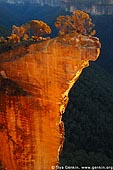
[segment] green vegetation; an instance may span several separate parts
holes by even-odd
[[[17,40],[18,38],[17,42],[21,40],[25,40],[24,41],[32,39],[31,40],[35,39],[33,40],[40,40],[41,37],[41,40],[43,36],[47,34],[50,34],[51,33],[51,29],[45,22],[37,20],[33,20],[31,21],[27,22],[29,23],[24,24],[19,27],[18,27],[14,25],[13,24],[11,38],[12,38],[16,36]]]
[[[31,21],[27,22],[29,23],[24,24],[19,27],[18,27],[14,25],[13,24],[11,35],[6,38],[6,40],[3,36],[1,37],[0,38],[0,43],[20,43],[20,41],[32,41],[45,40],[48,38],[43,38],[44,35],[49,34],[51,33],[51,29],[45,22],[37,20],[33,20]]]
[[[59,29],[59,34],[62,35],[69,33],[74,33],[72,32],[78,33],[84,35],[94,35],[96,33],[95,30],[92,30],[94,26],[94,23],[93,25],[92,20],[88,14],[84,12],[79,10],[76,10],[72,13],[74,14],[70,16],[68,15],[64,16],[60,16],[58,17],[56,22],[55,23],[56,28]]]
[[[11,35],[7,37],[7,39],[3,38],[5,37],[0,37],[0,43],[20,43],[20,41],[35,41],[44,40],[48,39],[43,37],[47,34],[51,34],[51,28],[45,22],[38,20],[32,20],[28,22],[24,24],[23,24],[20,26],[13,25]],[[93,35],[95,34],[95,30],[92,30],[94,26],[94,25],[92,22],[92,20],[87,13],[84,12],[79,10],[75,10],[73,13],[73,15],[71,16],[65,15],[67,16],[60,16],[58,17],[56,22],[55,23],[56,28],[60,29],[59,30],[59,34],[61,35],[73,33],[77,34],[88,35]]]
[[[113,165],[113,78],[104,70],[94,63],[90,65],[90,67],[85,69],[81,75],[79,79],[75,84],[71,90],[69,94],[69,102],[66,111],[63,115],[63,120],[65,124],[65,138],[64,147],[60,157],[60,165],[76,165],[81,166],[83,165],[88,166],[99,165]]]

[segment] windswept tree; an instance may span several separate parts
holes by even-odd
[[[45,22],[37,20],[33,20],[27,23],[31,26],[30,27],[32,32],[34,36],[40,37],[45,35],[46,34],[50,34],[51,33],[51,29]]]
[[[64,16],[60,16],[58,17],[56,22],[55,23],[56,28],[59,29],[59,34],[66,34],[74,32],[84,35],[93,35],[95,34],[95,30],[93,30],[94,25],[92,21],[92,20],[88,14],[84,12],[79,10],[75,10],[73,13],[73,15],[69,16],[68,15]]]
[[[37,20],[34,20],[30,21],[28,23],[24,24],[19,27],[18,27],[14,25],[13,24],[12,31],[11,35],[16,34],[20,39],[27,40],[30,38],[30,34],[32,37],[32,34],[34,38],[35,36],[35,39],[38,39],[38,37],[41,37],[45,35],[45,34],[49,34],[51,33],[51,29],[45,22]]]
[[[86,35],[91,35],[96,33],[95,29],[94,31],[93,29],[94,25],[92,21],[92,20],[88,14],[84,12],[79,10],[75,10],[73,13],[72,20],[76,22],[75,23],[74,25],[76,25],[76,31],[81,34]]]

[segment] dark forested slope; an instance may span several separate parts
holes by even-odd
[[[63,116],[63,120],[65,124],[65,139],[63,151],[61,155],[60,160],[61,165],[80,165],[78,166],[85,165],[113,165],[113,78],[104,70],[95,64],[91,64],[88,68],[84,70],[82,74],[71,90],[69,94],[69,102],[66,111]]]

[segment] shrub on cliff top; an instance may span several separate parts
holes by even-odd
[[[38,38],[44,36],[45,34],[49,34],[51,33],[51,29],[45,22],[37,20],[31,20],[33,21],[29,21],[29,22],[24,24],[19,27],[18,27],[14,25],[13,24],[12,30],[12,34],[16,34],[19,38],[23,38],[23,40],[27,40],[31,37],[29,36],[32,35]]]
[[[93,31],[94,23],[93,25],[92,20],[88,14],[84,12],[79,10],[76,10],[72,13],[74,14],[70,16],[66,15],[67,16],[61,16],[57,17],[57,21],[55,23],[56,28],[59,29],[59,34],[62,35],[74,32],[84,35],[93,35],[97,32],[94,30]]]
[[[37,20],[33,20],[27,23],[29,24],[34,36],[38,36],[38,37],[42,36],[46,34],[50,34],[51,33],[51,29],[45,22]]]

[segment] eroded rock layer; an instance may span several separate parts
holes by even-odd
[[[52,165],[53,166],[57,165],[60,151],[61,150],[64,138],[64,133],[63,124],[61,121],[61,116],[65,109],[68,99],[68,93],[70,89],[75,82],[78,78],[83,69],[88,66],[90,60],[96,61],[100,51],[100,44],[98,39],[93,37],[77,36],[76,37],[70,36],[71,37],[65,36],[66,37],[52,39],[45,41],[29,45],[21,45],[0,54],[0,68],[1,74],[0,87],[1,91],[0,104],[0,159],[2,163],[3,168],[9,170],[50,170]],[[4,81],[9,82],[8,85],[3,84]]]

